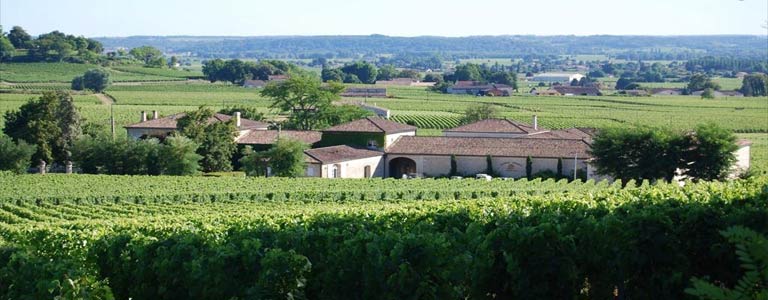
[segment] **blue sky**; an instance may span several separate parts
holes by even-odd
[[[442,36],[492,35],[511,34],[560,35],[628,34],[634,35],[731,34],[768,34],[768,30],[763,27],[768,19],[768,0],[577,0],[573,1],[551,0],[476,0],[472,1],[398,0],[377,1],[371,0],[273,0],[267,1],[223,0],[125,0],[121,1],[97,0],[0,0],[0,23],[7,32],[14,25],[20,25],[33,35],[58,30],[72,34],[92,37],[100,36],[161,35],[217,35],[240,36],[269,35],[354,35],[383,34],[397,36],[437,35]]]

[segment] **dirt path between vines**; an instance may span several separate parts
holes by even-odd
[[[115,103],[114,99],[111,97],[107,95],[100,93],[95,93],[97,94],[93,94],[105,105],[111,105]]]

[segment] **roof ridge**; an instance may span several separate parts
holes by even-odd
[[[387,131],[378,124],[377,123],[377,122],[373,120],[373,117],[369,117],[371,116],[365,118],[370,121],[373,125],[380,129],[382,132],[386,133]]]

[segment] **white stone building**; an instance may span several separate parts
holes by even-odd
[[[384,177],[385,166],[383,165],[384,153],[380,151],[365,149],[354,148],[346,145],[335,146],[311,149],[305,151],[305,161],[308,163],[305,171],[305,176],[310,177],[335,178],[363,178]]]
[[[580,80],[585,76],[578,73],[543,73],[534,76],[532,81],[536,82],[555,83],[557,82],[562,83],[570,83],[575,79]]]

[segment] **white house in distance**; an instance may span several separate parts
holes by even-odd
[[[580,80],[585,76],[578,73],[543,73],[534,76],[532,81],[536,82],[555,83],[570,83],[575,79]]]
[[[384,177],[384,166],[383,161],[384,153],[376,150],[355,148],[347,145],[339,145],[334,146],[305,150],[305,160],[307,164],[305,174],[308,177],[337,178],[363,178]]]
[[[178,130],[177,120],[184,117],[187,113],[179,113],[160,118],[157,111],[153,111],[152,119],[147,119],[147,113],[141,111],[141,122],[125,126],[127,133],[130,138],[137,139],[149,137],[162,137],[167,136]],[[217,113],[207,121],[210,123],[219,122],[226,122],[234,119],[235,125],[239,133],[238,138],[242,137],[254,130],[267,131],[269,124],[252,120],[241,118],[240,113],[236,112],[234,116]]]

